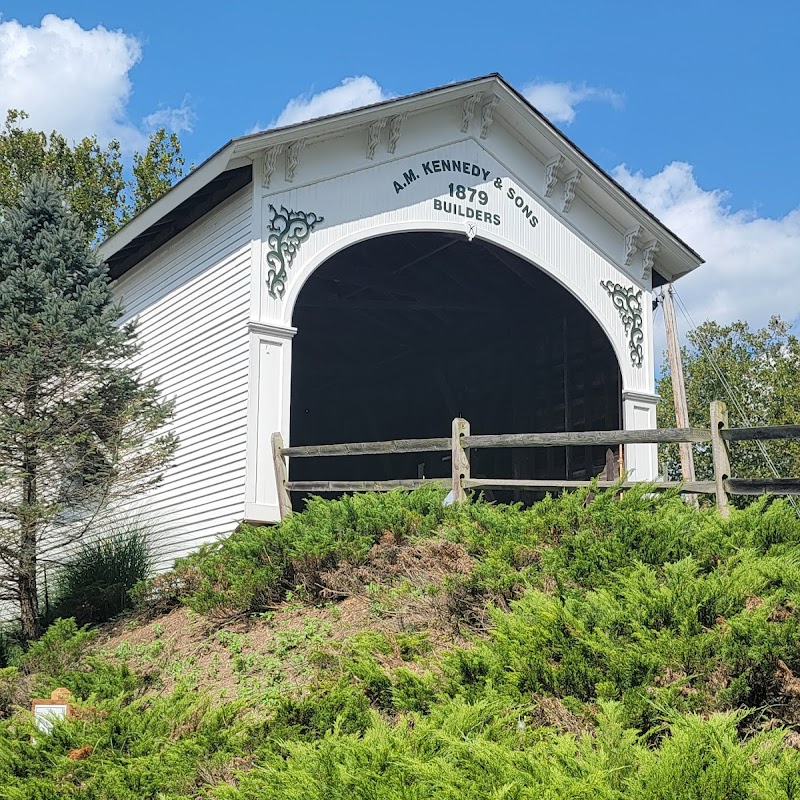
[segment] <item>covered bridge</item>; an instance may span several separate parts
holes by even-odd
[[[270,439],[277,430],[290,445],[447,436],[454,416],[469,418],[473,433],[548,432],[655,427],[652,290],[695,269],[703,261],[496,74],[315,120],[234,139],[101,246],[129,318],[138,318],[142,352],[138,362],[145,378],[160,378],[163,393],[177,400],[174,424],[182,445],[162,484],[144,500],[148,514],[163,532],[163,559],[172,559],[245,521],[271,522],[280,518]],[[472,473],[527,478],[583,478],[598,474],[604,464],[605,448],[573,447],[478,453]],[[290,464],[290,478],[373,479],[448,475],[440,454],[296,461]],[[628,445],[624,467],[636,481],[656,476],[655,446]]]

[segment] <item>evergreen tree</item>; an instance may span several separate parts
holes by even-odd
[[[93,255],[79,218],[71,212],[52,179],[39,176],[23,189],[15,205],[5,210],[0,225],[0,599],[18,604],[24,638],[34,638],[39,632],[38,580],[41,566],[51,552],[84,535],[99,512],[157,482],[178,443],[172,434],[159,432],[172,415],[172,404],[160,400],[155,383],[142,381],[129,361],[138,349],[134,324],[120,326],[121,308],[113,300],[106,269]]]

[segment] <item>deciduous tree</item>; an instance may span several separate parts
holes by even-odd
[[[743,320],[726,326],[708,320],[687,334],[688,345],[682,349],[690,422],[692,426],[707,427],[709,423],[709,403],[715,399],[727,401],[731,426],[800,424],[800,341],[787,322],[774,316],[765,327],[754,330]],[[732,444],[731,463],[733,475],[747,478],[772,477],[772,472],[760,448],[753,442]],[[765,449],[782,477],[800,477],[800,441],[764,442]],[[675,419],[671,379],[668,369],[658,381],[658,419],[660,427],[675,427]],[[710,479],[712,475],[710,447],[699,446],[695,448],[697,479]],[[680,468],[676,448],[664,448],[671,477],[680,478]],[[728,395],[733,392],[736,403]]]
[[[24,111],[10,110],[0,134],[0,206],[9,207],[16,202],[23,188],[36,174],[47,173],[60,188],[81,223],[87,240],[91,242],[103,240],[134,215],[164,194],[183,173],[184,161],[178,136],[161,129],[151,134],[145,153],[133,153],[132,178],[126,178],[120,142],[113,140],[103,147],[94,136],[72,143],[56,131],[49,134],[24,127],[27,116]]]

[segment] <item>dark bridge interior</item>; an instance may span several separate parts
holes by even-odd
[[[450,436],[451,420],[460,415],[470,421],[472,433],[544,432],[613,429],[621,427],[621,389],[619,369],[610,343],[588,311],[566,290],[528,262],[490,243],[452,234],[421,232],[378,237],[341,251],[316,270],[301,291],[292,320],[298,331],[293,342],[291,445]],[[598,474],[605,464],[605,447],[574,447],[475,451],[472,455],[472,476],[507,478],[577,479]],[[295,459],[290,464],[290,480],[368,480],[449,476],[449,453]],[[497,499],[513,499],[509,492]]]

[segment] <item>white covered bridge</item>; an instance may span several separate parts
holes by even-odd
[[[494,75],[231,141],[101,246],[129,318],[139,318],[142,372],[177,402],[174,424],[182,442],[175,462],[143,505],[164,534],[162,554],[166,561],[234,528],[242,520],[270,522],[280,518],[269,437],[278,430],[289,445],[446,436],[456,415],[470,419],[473,434],[655,428],[652,290],[695,269],[703,261],[500,78]],[[598,474],[604,463],[604,448],[572,447],[478,453],[472,472],[530,478],[583,478]],[[440,454],[326,460],[324,478],[371,479],[447,475]],[[636,481],[656,476],[656,453],[653,445],[628,445],[624,467]],[[309,459],[290,463],[291,479],[304,479],[320,466]]]

